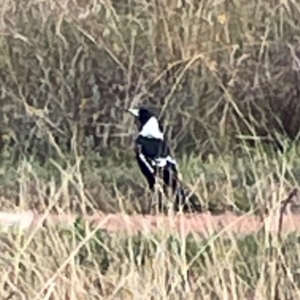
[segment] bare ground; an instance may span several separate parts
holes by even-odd
[[[92,227],[96,226],[99,228],[104,229],[110,232],[122,231],[132,234],[139,232],[148,233],[157,231],[176,232],[181,235],[185,235],[191,232],[195,232],[205,236],[217,232],[230,234],[231,233],[242,235],[257,232],[265,226],[270,232],[277,232],[279,224],[279,215],[266,216],[262,219],[252,215],[244,215],[238,216],[231,213],[226,213],[219,215],[212,215],[208,213],[177,215],[170,216],[162,215],[150,215],[146,216],[138,215],[129,216],[124,214],[106,214],[96,213],[90,216],[83,216],[83,219],[87,221]],[[58,225],[70,227],[78,216],[71,214],[49,214],[48,216],[30,211],[16,213],[12,212],[0,212],[0,226],[6,228],[12,225],[18,225],[23,229],[33,229],[42,224],[49,226]],[[284,214],[282,221],[282,232],[288,232],[299,231],[300,227],[300,215],[296,214]]]

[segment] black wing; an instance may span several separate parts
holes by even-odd
[[[137,162],[142,173],[146,179],[148,183],[149,189],[153,191],[155,183],[155,174],[154,170],[151,165],[151,164],[147,159],[146,161],[145,157],[136,151],[136,156]]]
[[[175,196],[176,207],[181,205],[188,206],[187,199],[187,195],[185,190],[182,184],[178,178],[178,172],[176,164],[167,161],[166,165],[159,170],[159,174],[157,174],[157,170],[153,163],[155,159],[160,158],[167,158],[170,154],[170,150],[166,142],[160,139],[148,138],[140,136],[136,140],[136,157],[140,168],[143,174],[146,178],[150,189],[153,190],[155,182],[155,176],[159,175],[163,180],[165,186],[169,186]],[[193,207],[195,207],[194,200],[191,203]]]
[[[177,169],[175,164],[168,161],[164,167],[156,168],[156,164],[155,159],[162,158],[167,158],[170,154],[170,150],[167,144],[164,140],[139,136],[136,140],[136,156],[140,167],[145,177],[150,178],[149,173],[150,172],[155,176],[158,170],[165,184],[172,187],[173,190],[176,189],[177,183],[175,178],[177,177]],[[152,177],[151,180],[152,183]]]
[[[153,189],[155,182],[155,177],[157,173],[157,169],[155,166],[154,160],[158,158],[164,158],[168,156],[170,151],[165,141],[159,139],[143,137],[139,135],[135,142],[135,151],[136,157],[140,170],[147,180],[150,189]]]
[[[142,137],[144,136],[139,136],[136,140],[136,147],[138,147],[141,153],[148,159],[153,160],[157,158],[164,158],[170,155],[170,150],[167,144],[164,140],[152,138]]]

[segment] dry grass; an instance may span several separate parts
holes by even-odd
[[[299,294],[299,278],[298,274],[299,256],[298,234],[271,235],[267,226],[258,232],[244,236],[232,234],[230,230],[206,237],[193,233],[186,237],[169,232],[167,228],[162,226],[156,234],[141,233],[137,235],[130,235],[120,232],[110,233],[102,229],[91,227],[80,219],[72,226],[64,227],[37,227],[35,231],[23,232],[13,229],[1,235],[1,289],[3,299],[140,299],[289,299]],[[57,211],[63,209],[56,201],[60,196],[69,194],[67,184],[57,185],[49,200],[50,209],[52,204]],[[23,187],[19,192],[19,196],[24,199],[24,204],[30,204],[30,194],[23,194],[32,183],[27,179],[28,187],[23,183]],[[281,195],[277,194],[270,202],[272,207],[278,206]],[[45,182],[36,176],[36,186],[43,190]],[[62,180],[74,180],[73,175],[65,172],[62,176]],[[33,194],[42,203],[43,199]],[[128,226],[124,218],[124,228]],[[123,196],[119,190],[119,197]],[[275,209],[271,214],[277,213]]]
[[[40,227],[36,232],[10,232],[1,236],[1,299],[8,299],[206,299],[289,299],[299,294],[299,281],[298,274],[299,254],[298,236],[293,234],[281,237],[268,234],[268,230],[238,238],[229,232],[212,236],[208,238],[202,238],[196,234],[192,234],[186,238],[169,234],[163,230],[159,234],[130,236],[119,233],[111,233],[91,228],[82,223],[76,223],[74,227],[69,229]]]
[[[2,251],[1,288],[3,299],[15,298],[36,299],[219,299],[289,299],[298,293],[299,281],[298,277],[299,251],[297,234],[277,236],[270,233],[268,227],[257,233],[241,236],[226,231],[206,237],[194,233],[187,237],[171,234],[163,225],[156,234],[129,235],[119,232],[111,233],[91,227],[81,221],[70,227],[40,227],[34,232],[9,231],[3,235],[1,247]],[[2,192],[8,189],[15,192],[20,201],[18,210],[39,204],[41,210],[70,211],[70,201],[77,201],[80,212],[84,213],[87,205],[94,211],[93,203],[102,203],[108,193],[109,186],[103,188],[106,194],[98,193],[88,197],[91,172],[87,167],[89,177],[85,177],[86,171],[84,164],[80,169],[70,166],[65,170],[61,168],[59,172],[59,180],[49,171],[28,162],[23,162],[15,176],[8,165],[6,175],[10,185],[2,178]],[[293,173],[293,159],[285,154],[281,160],[276,160],[277,180],[263,176],[270,171],[264,166],[268,163],[272,166],[272,157],[265,160],[263,165],[253,164],[252,168],[247,168],[247,161],[243,161],[245,169],[241,173],[235,172],[227,174],[227,184],[222,179],[207,194],[212,197],[223,187],[223,194],[234,198],[239,193],[243,193],[242,185],[233,183],[239,173],[243,182],[250,171],[258,176],[255,185],[243,187],[253,191],[256,197],[261,196],[260,201],[255,198],[256,203],[261,203],[266,195],[270,195],[267,202],[269,208],[276,208],[286,196],[293,181],[292,176],[289,182],[284,176],[281,169],[283,165]],[[139,197],[129,198],[115,185],[114,206],[116,210],[123,210],[127,203],[134,201],[138,202]],[[212,162],[205,167],[219,173],[221,168],[226,170],[226,164],[217,164],[219,168],[214,168]],[[189,160],[191,185],[197,178],[193,172],[193,161]],[[204,172],[207,185],[212,182],[209,178],[218,174]],[[96,168],[92,173],[95,181],[98,177]],[[13,211],[12,197],[2,202],[9,202]],[[123,175],[116,172],[112,175],[124,179]],[[271,210],[271,214],[276,213],[277,209]],[[124,228],[128,226],[124,218]],[[243,203],[249,203],[246,198]],[[226,195],[225,190],[231,191]]]
[[[162,1],[151,3],[142,0],[120,3],[113,1],[93,1],[37,2],[33,0],[16,2],[4,1],[1,7],[0,76],[4,83],[1,89],[2,106],[1,119],[2,144],[7,157],[14,158],[22,154],[32,155],[44,163],[49,156],[62,156],[67,152],[77,151],[81,155],[86,155],[89,149],[96,148],[103,155],[111,155],[109,149],[113,146],[127,148],[132,142],[130,117],[117,110],[115,105],[126,107],[143,103],[152,106],[163,118],[168,129],[168,136],[173,149],[179,152],[192,151],[206,158],[208,154],[224,154],[240,141],[235,136],[247,136],[247,140],[267,141],[272,144],[285,144],[282,135],[297,136],[299,121],[296,115],[299,110],[298,99],[298,60],[299,34],[296,23],[299,18],[299,10],[295,3],[240,1],[228,4],[209,1],[189,1],[178,7],[177,1]],[[128,154],[124,151],[115,155],[124,157]],[[14,144],[13,150],[7,146]]]

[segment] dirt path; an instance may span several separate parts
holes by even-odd
[[[266,217],[263,223],[258,217],[247,215],[237,216],[231,213],[227,213],[216,216],[211,215],[207,213],[176,216],[145,216],[137,215],[131,216],[120,214],[111,214],[105,215],[100,213],[84,217],[85,220],[93,225],[107,230],[112,232],[123,231],[133,234],[139,231],[147,233],[159,230],[165,230],[169,232],[177,232],[184,235],[192,231],[205,235],[221,230],[225,232],[245,235],[249,233],[256,232],[261,228],[265,222],[270,231],[276,231],[278,227],[278,219],[275,217]],[[23,230],[32,229],[41,223],[44,216],[40,214],[36,214],[31,211],[16,213],[10,213],[0,212],[0,225],[3,229],[15,225],[20,226]],[[55,215],[51,214],[45,219],[48,226],[59,224],[63,226],[71,226],[76,219],[76,215],[66,214]],[[300,231],[300,215],[284,215],[282,228],[284,232]]]

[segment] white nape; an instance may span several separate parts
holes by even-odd
[[[158,121],[156,117],[151,117],[143,127],[140,132],[139,135],[144,136],[142,137],[154,138],[163,140],[164,138],[163,134],[160,129]]]

